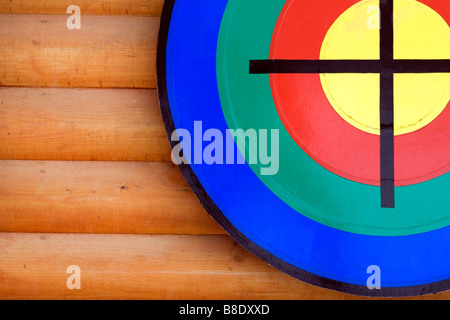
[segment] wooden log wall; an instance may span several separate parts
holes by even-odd
[[[170,149],[159,110],[156,89],[156,45],[163,0],[0,0],[0,299],[288,299],[360,299],[356,297],[315,287],[293,279],[262,262],[236,244],[209,216],[201,206],[176,166],[170,162]],[[74,4],[81,8],[81,30],[70,30],[66,27],[67,7]],[[72,265],[80,266],[82,288],[70,290],[67,286],[67,268]],[[449,292],[416,299],[449,299]]]

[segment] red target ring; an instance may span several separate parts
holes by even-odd
[[[379,136],[362,131],[351,125],[335,112],[327,98],[322,87],[319,74],[271,74],[270,79],[274,101],[281,119],[289,133],[299,146],[321,165],[332,172],[350,180],[372,185],[380,185],[380,141]],[[330,3],[326,0],[308,1],[291,0],[286,3],[275,28],[271,44],[270,59],[319,59],[322,43],[329,29],[337,18],[347,9],[360,1],[350,0]],[[449,171],[450,167],[450,126],[450,107],[448,104],[444,111],[433,121],[422,129],[395,137],[395,186],[403,186],[420,183],[437,177]],[[438,12],[446,22],[450,23],[450,10],[448,5],[438,0],[426,0],[421,2]]]

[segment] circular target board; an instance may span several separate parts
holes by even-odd
[[[268,263],[294,277],[315,285],[347,293],[368,296],[410,296],[434,293],[450,289],[450,28],[450,3],[440,0],[274,0],[270,1],[250,0],[166,0],[162,17],[158,48],[158,86],[161,109],[173,150],[173,157],[203,205],[216,221],[241,245]]]

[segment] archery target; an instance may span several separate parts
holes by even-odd
[[[278,132],[265,138],[279,138],[279,146],[266,152],[279,152],[279,166],[275,175],[264,174],[265,163],[249,161],[254,151],[246,143],[245,137],[236,137],[235,146],[246,160],[246,164],[208,164],[199,162],[181,165],[182,172],[206,209],[240,244],[268,263],[299,279],[315,285],[350,293],[371,296],[399,296],[425,294],[449,289],[450,263],[450,202],[448,198],[450,155],[449,102],[450,74],[447,61],[439,72],[402,72],[394,74],[395,136],[395,209],[380,206],[380,86],[380,74],[364,72],[358,73],[323,72],[254,74],[249,71],[249,62],[256,60],[343,60],[380,60],[380,28],[372,21],[372,29],[368,25],[369,14],[380,5],[378,1],[337,0],[282,0],[262,2],[258,0],[167,0],[162,18],[158,51],[158,85],[161,108],[169,138],[175,129],[183,129],[194,134],[200,121],[204,131],[248,130]],[[393,4],[394,36],[394,59],[409,60],[431,59],[445,61],[450,58],[450,5],[437,0],[395,0]],[[381,290],[374,290],[367,287],[368,267],[379,266],[382,276]]]

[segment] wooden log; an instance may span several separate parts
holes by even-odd
[[[170,146],[161,116],[156,91],[152,89],[106,89],[18,88],[5,87],[0,89],[0,159],[11,160],[75,160],[88,161],[92,160],[105,161],[171,161]]]
[[[223,299],[227,300],[294,299],[358,299],[356,297],[315,287],[292,278],[274,269],[243,249],[227,236],[107,235],[41,234],[30,234],[2,233],[0,237],[0,299],[133,299],[208,300]],[[78,266],[80,273],[80,289],[68,290],[67,281],[72,274],[67,272],[68,266]],[[431,298],[449,298],[448,292]]]
[[[226,234],[215,221],[208,215],[195,196],[177,167],[171,163],[139,162],[94,162],[20,161],[0,161],[0,232],[38,232],[61,233],[115,233],[200,234]]]
[[[69,30],[66,25],[67,15],[54,15],[0,14],[0,86],[56,87],[103,88],[156,88],[156,54],[157,36],[159,28],[159,18],[155,17],[129,16],[96,16],[82,15],[81,30]]]
[[[75,4],[79,6],[82,14],[101,15],[139,15],[160,16],[164,0],[79,0],[75,1],[71,0],[9,0],[0,2],[0,13],[31,14],[65,14],[68,7]]]

